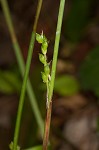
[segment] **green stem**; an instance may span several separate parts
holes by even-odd
[[[48,97],[49,93],[49,85],[48,80],[46,84],[47,89],[47,93],[46,102],[46,109],[48,107],[49,103]]]
[[[52,64],[51,79],[50,87],[49,94],[49,99],[51,102],[53,93],[54,85],[56,71],[56,67],[58,54],[59,44],[60,39],[61,29],[63,17],[64,8],[65,4],[65,0],[61,0],[60,2],[60,6],[59,11],[58,20],[56,32],[55,42],[54,49],[53,59]]]
[[[47,107],[46,117],[45,124],[45,128],[43,142],[43,150],[47,150],[49,137],[50,127],[51,118],[52,102],[52,98],[54,86],[55,77],[56,69],[57,60],[59,45],[61,31],[63,16],[64,8],[65,4],[65,0],[61,0],[60,2],[60,6],[59,10],[58,19],[56,33],[55,41],[54,50],[53,58],[52,67],[51,76],[51,80],[49,90],[49,107]]]
[[[37,105],[35,96],[33,92],[31,84],[29,78],[27,82],[27,79],[29,70],[32,54],[33,49],[34,45],[35,39],[36,28],[40,12],[42,3],[42,0],[39,0],[38,3],[38,7],[37,11],[34,25],[33,30],[32,36],[29,48],[29,52],[28,61],[27,61],[28,63],[27,68],[28,68],[26,72],[25,69],[25,67],[24,62],[21,51],[20,47],[17,40],[13,25],[11,18],[11,17],[8,5],[6,0],[1,0],[1,3],[2,7],[5,17],[8,27],[10,34],[14,49],[17,60],[21,74],[23,77],[24,75],[24,71],[25,71],[24,84],[24,86],[26,86],[26,81],[27,83],[27,92],[30,99],[30,104],[31,102],[32,109],[36,118],[37,122],[41,132],[41,135],[43,135],[43,121],[39,110]],[[21,102],[19,102],[23,105],[24,101],[24,96],[21,96]],[[23,107],[22,105],[21,107],[19,103],[20,109],[19,107],[20,113],[22,113],[22,108]],[[24,91],[22,95],[26,94],[25,93],[25,88],[26,87],[22,88],[22,91]],[[17,124],[20,124],[21,115],[20,115],[19,119],[17,120],[19,120]],[[17,138],[13,138],[17,141],[18,135]],[[20,125],[17,125],[18,128],[19,128]],[[19,112],[18,110],[18,114],[19,116]],[[16,130],[19,132],[18,130],[20,129],[18,129]]]
[[[28,54],[27,59],[25,72],[22,86],[21,93],[20,97],[18,110],[17,114],[17,118],[16,123],[14,137],[14,142],[13,149],[16,150],[17,148],[18,139],[20,126],[21,119],[23,106],[24,104],[25,91],[26,89],[27,81],[29,73],[30,66],[32,57],[33,50],[35,41],[36,31],[37,24],[41,8],[42,1],[39,1],[38,4],[38,6],[35,20],[32,34],[30,42]]]

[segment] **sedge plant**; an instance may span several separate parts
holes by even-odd
[[[60,4],[58,18],[56,33],[54,49],[54,51],[51,70],[50,69],[50,63],[47,62],[47,57],[48,41],[45,35],[43,35],[43,31],[41,35],[40,34],[36,34],[36,29],[39,16],[41,8],[42,0],[38,0],[38,5],[37,14],[35,20],[32,34],[31,38],[30,43],[27,60],[26,65],[26,70],[24,66],[23,60],[23,58],[21,63],[20,60],[22,57],[21,55],[19,46],[15,35],[10,16],[9,10],[6,10],[5,8],[5,4],[6,0],[1,0],[2,7],[4,11],[5,17],[8,25],[12,40],[15,51],[19,65],[22,75],[22,77],[24,73],[24,75],[22,87],[19,103],[19,107],[18,108],[16,124],[14,137],[14,141],[10,144],[10,148],[13,150],[20,150],[20,148],[18,145],[18,141],[20,125],[22,112],[24,101],[26,87],[27,85],[27,90],[31,99],[32,100],[31,96],[35,96],[28,92],[31,91],[31,87],[28,78],[30,66],[32,55],[33,50],[34,46],[35,38],[36,35],[36,39],[41,45],[41,53],[39,54],[39,58],[41,62],[44,66],[44,71],[42,72],[41,73],[43,81],[46,85],[47,90],[46,99],[46,111],[45,128],[43,140],[43,150],[47,150],[48,145],[49,141],[50,124],[51,120],[52,103],[52,99],[53,93],[54,85],[56,70],[57,59],[59,46],[60,37],[62,24],[64,8],[65,4],[65,0],[60,0]],[[43,124],[42,122],[38,111],[37,115],[35,112],[37,118],[39,118],[36,120],[39,120],[38,123],[42,133],[43,133]],[[37,112],[34,105],[33,109]],[[18,54],[17,52],[18,50]],[[32,101],[30,102],[32,103]],[[25,70],[25,73],[24,71]],[[37,109],[37,106],[36,107]]]
[[[60,38],[62,24],[64,8],[65,4],[65,0],[60,0],[60,4],[58,18],[56,33],[54,49],[53,59],[52,64],[52,68],[50,72],[50,66],[49,68],[50,63],[47,62],[47,55],[46,57],[48,46],[48,42],[47,38],[46,38],[42,31],[41,36],[40,34],[36,34],[36,38],[37,42],[41,44],[41,53],[39,54],[39,58],[40,62],[44,65],[44,71],[42,72],[41,73],[43,81],[46,85],[47,90],[46,103],[46,113],[45,128],[43,140],[43,150],[47,150],[49,141],[50,124],[51,120],[52,103],[52,99],[54,86],[56,70],[56,66],[57,62],[58,53]],[[51,72],[51,76],[50,74]]]

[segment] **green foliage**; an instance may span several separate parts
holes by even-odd
[[[18,76],[15,72],[9,71],[4,71],[0,70],[0,92],[8,94],[11,94],[15,92],[19,92],[19,91],[21,87],[21,82]]]
[[[64,25],[65,35],[67,35],[71,41],[76,42],[78,41],[81,36],[82,32],[82,31],[87,24],[89,20],[89,16],[90,8],[92,1],[93,0],[73,0],[72,2],[72,6],[70,11],[68,15]]]
[[[92,90],[99,98],[99,46],[98,46],[93,49],[91,51],[86,58],[80,68],[79,73],[81,85],[84,90]]]
[[[64,75],[57,77],[55,81],[55,85],[54,90],[58,93],[63,96],[70,96],[78,92],[79,90],[79,85],[77,81],[73,76],[69,75]]]

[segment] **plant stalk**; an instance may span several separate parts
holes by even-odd
[[[52,103],[52,97],[53,93],[54,85],[55,80],[56,68],[58,53],[60,38],[62,24],[64,9],[65,4],[65,0],[60,0],[60,4],[58,18],[56,33],[55,39],[54,50],[52,65],[51,78],[51,80],[49,90],[49,97],[48,95],[49,101],[49,107],[47,107],[46,118],[45,124],[45,128],[43,142],[43,150],[47,150],[49,139],[50,125],[51,119]]]
[[[33,51],[34,47],[36,32],[37,23],[39,18],[41,8],[42,4],[42,0],[39,0],[38,3],[38,5],[35,19],[34,23],[33,30],[30,42],[28,54],[27,58],[26,67],[24,75],[22,87],[21,92],[19,103],[19,105],[17,115],[15,130],[14,137],[13,150],[17,150],[18,139],[20,126],[21,119],[23,106],[24,104],[24,100],[25,94],[27,83],[29,72],[31,62],[32,56]]]
[[[55,79],[56,69],[57,59],[58,55],[59,45],[60,37],[62,24],[63,16],[64,8],[65,4],[65,0],[60,0],[60,6],[59,10],[58,19],[56,33],[55,39],[54,50],[53,59],[52,64],[51,79],[50,87],[49,94],[49,99],[51,102],[53,93]]]
[[[49,139],[49,134],[50,128],[51,116],[52,106],[52,102],[51,100],[48,108],[47,106],[46,115],[45,124],[45,128],[43,140],[43,150],[47,150]]]

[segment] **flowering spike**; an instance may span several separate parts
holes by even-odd
[[[36,34],[36,41],[37,39],[38,43],[41,43],[41,50],[42,54],[39,54],[39,60],[43,63],[44,67],[44,72],[41,72],[43,82],[46,84],[47,90],[47,97],[46,102],[47,108],[49,104],[48,101],[49,90],[50,84],[50,79],[51,81],[50,74],[50,66],[49,68],[50,63],[47,62],[47,56],[46,56],[48,45],[48,41],[46,37],[45,36],[44,34],[43,36],[43,30],[40,36],[40,34]]]

